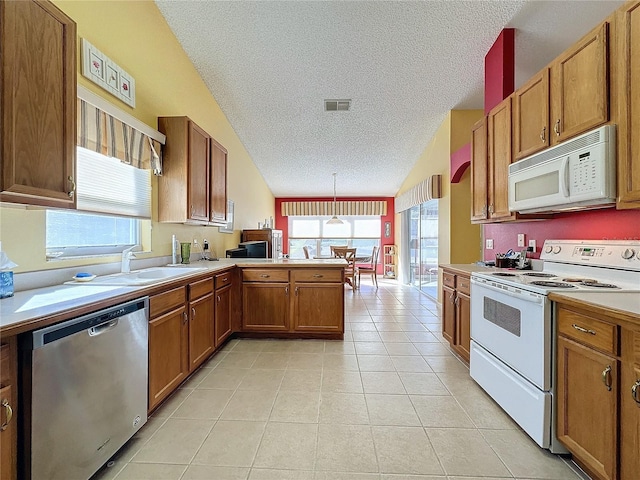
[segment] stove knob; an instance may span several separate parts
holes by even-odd
[[[553,249],[553,253],[556,254],[560,253],[561,249],[561,247],[559,246],[554,246]]]
[[[545,247],[545,253],[551,253],[553,249],[554,248],[550,245],[549,245]]]
[[[624,250],[621,255],[623,259],[631,259],[635,255],[635,251],[632,249],[627,248],[627,249]]]

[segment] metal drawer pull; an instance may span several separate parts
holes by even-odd
[[[6,418],[5,422],[1,425],[0,426],[0,431],[4,431],[7,427],[11,420],[13,415],[13,411],[7,399],[2,399],[1,405],[3,406],[5,410]]]
[[[560,119],[557,119],[557,120],[554,125],[554,131],[558,137],[560,134]]]
[[[186,312],[187,311],[183,312],[183,324],[186,324],[188,320],[188,316]]]
[[[611,366],[607,366],[605,370],[602,373],[602,378],[603,382],[607,388],[608,391],[612,391]]]
[[[221,280],[224,282],[228,282],[228,277],[226,277]]]
[[[217,302],[220,303],[221,299],[221,298],[218,294],[217,298]]]
[[[295,296],[298,296],[298,291],[299,291],[298,287],[295,287],[294,294],[295,292]]]
[[[636,380],[635,384],[631,387],[631,392],[633,400],[640,406],[640,399],[638,393],[639,393],[640,385],[640,380]]]
[[[324,275],[320,274],[315,274],[314,273],[313,278],[323,278]]]
[[[68,180],[71,184],[72,185],[71,189],[68,193],[68,197],[73,198],[74,195],[76,190],[76,184],[72,176],[68,176]]]
[[[268,274],[261,274],[260,277],[263,278],[267,278],[271,276]]]
[[[540,138],[543,143],[545,142],[546,132],[546,127],[543,127],[541,131]]]
[[[586,333],[593,335],[596,335],[596,331],[589,329],[587,329],[576,324],[572,324],[572,327],[577,330],[581,332]]]
[[[196,315],[196,309],[192,307],[192,319],[195,319]]]

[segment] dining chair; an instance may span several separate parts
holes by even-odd
[[[303,250],[305,257],[305,259],[309,259],[310,257],[309,251],[309,247],[307,246],[303,246]]]
[[[377,266],[379,251],[379,246],[374,246],[373,248],[370,265],[365,267],[359,266],[358,269],[358,284],[361,284],[360,277],[362,273],[369,274],[372,276],[372,280],[376,288],[378,288],[377,275]]]
[[[335,249],[345,249],[349,247],[346,245],[341,246],[335,245],[330,245],[331,256],[334,257],[336,257]]]
[[[345,280],[354,290],[358,288],[357,285],[358,268],[355,263],[356,259],[356,248],[335,247],[333,250],[336,258],[342,258],[346,260],[348,264],[345,270]]]

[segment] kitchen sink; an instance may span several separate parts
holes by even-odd
[[[142,286],[157,283],[187,275],[189,275],[207,269],[203,267],[153,267],[127,273],[121,273],[99,276],[92,280],[83,284],[87,285],[102,285],[125,286]]]

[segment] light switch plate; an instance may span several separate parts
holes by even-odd
[[[486,239],[485,245],[486,244],[485,248],[488,249],[493,249],[494,247],[493,239]]]
[[[518,234],[517,237],[517,246],[520,247],[524,247],[525,245],[525,234]]]
[[[528,246],[532,248],[533,248],[533,252],[536,252],[536,240],[534,239],[530,239],[528,243]]]

